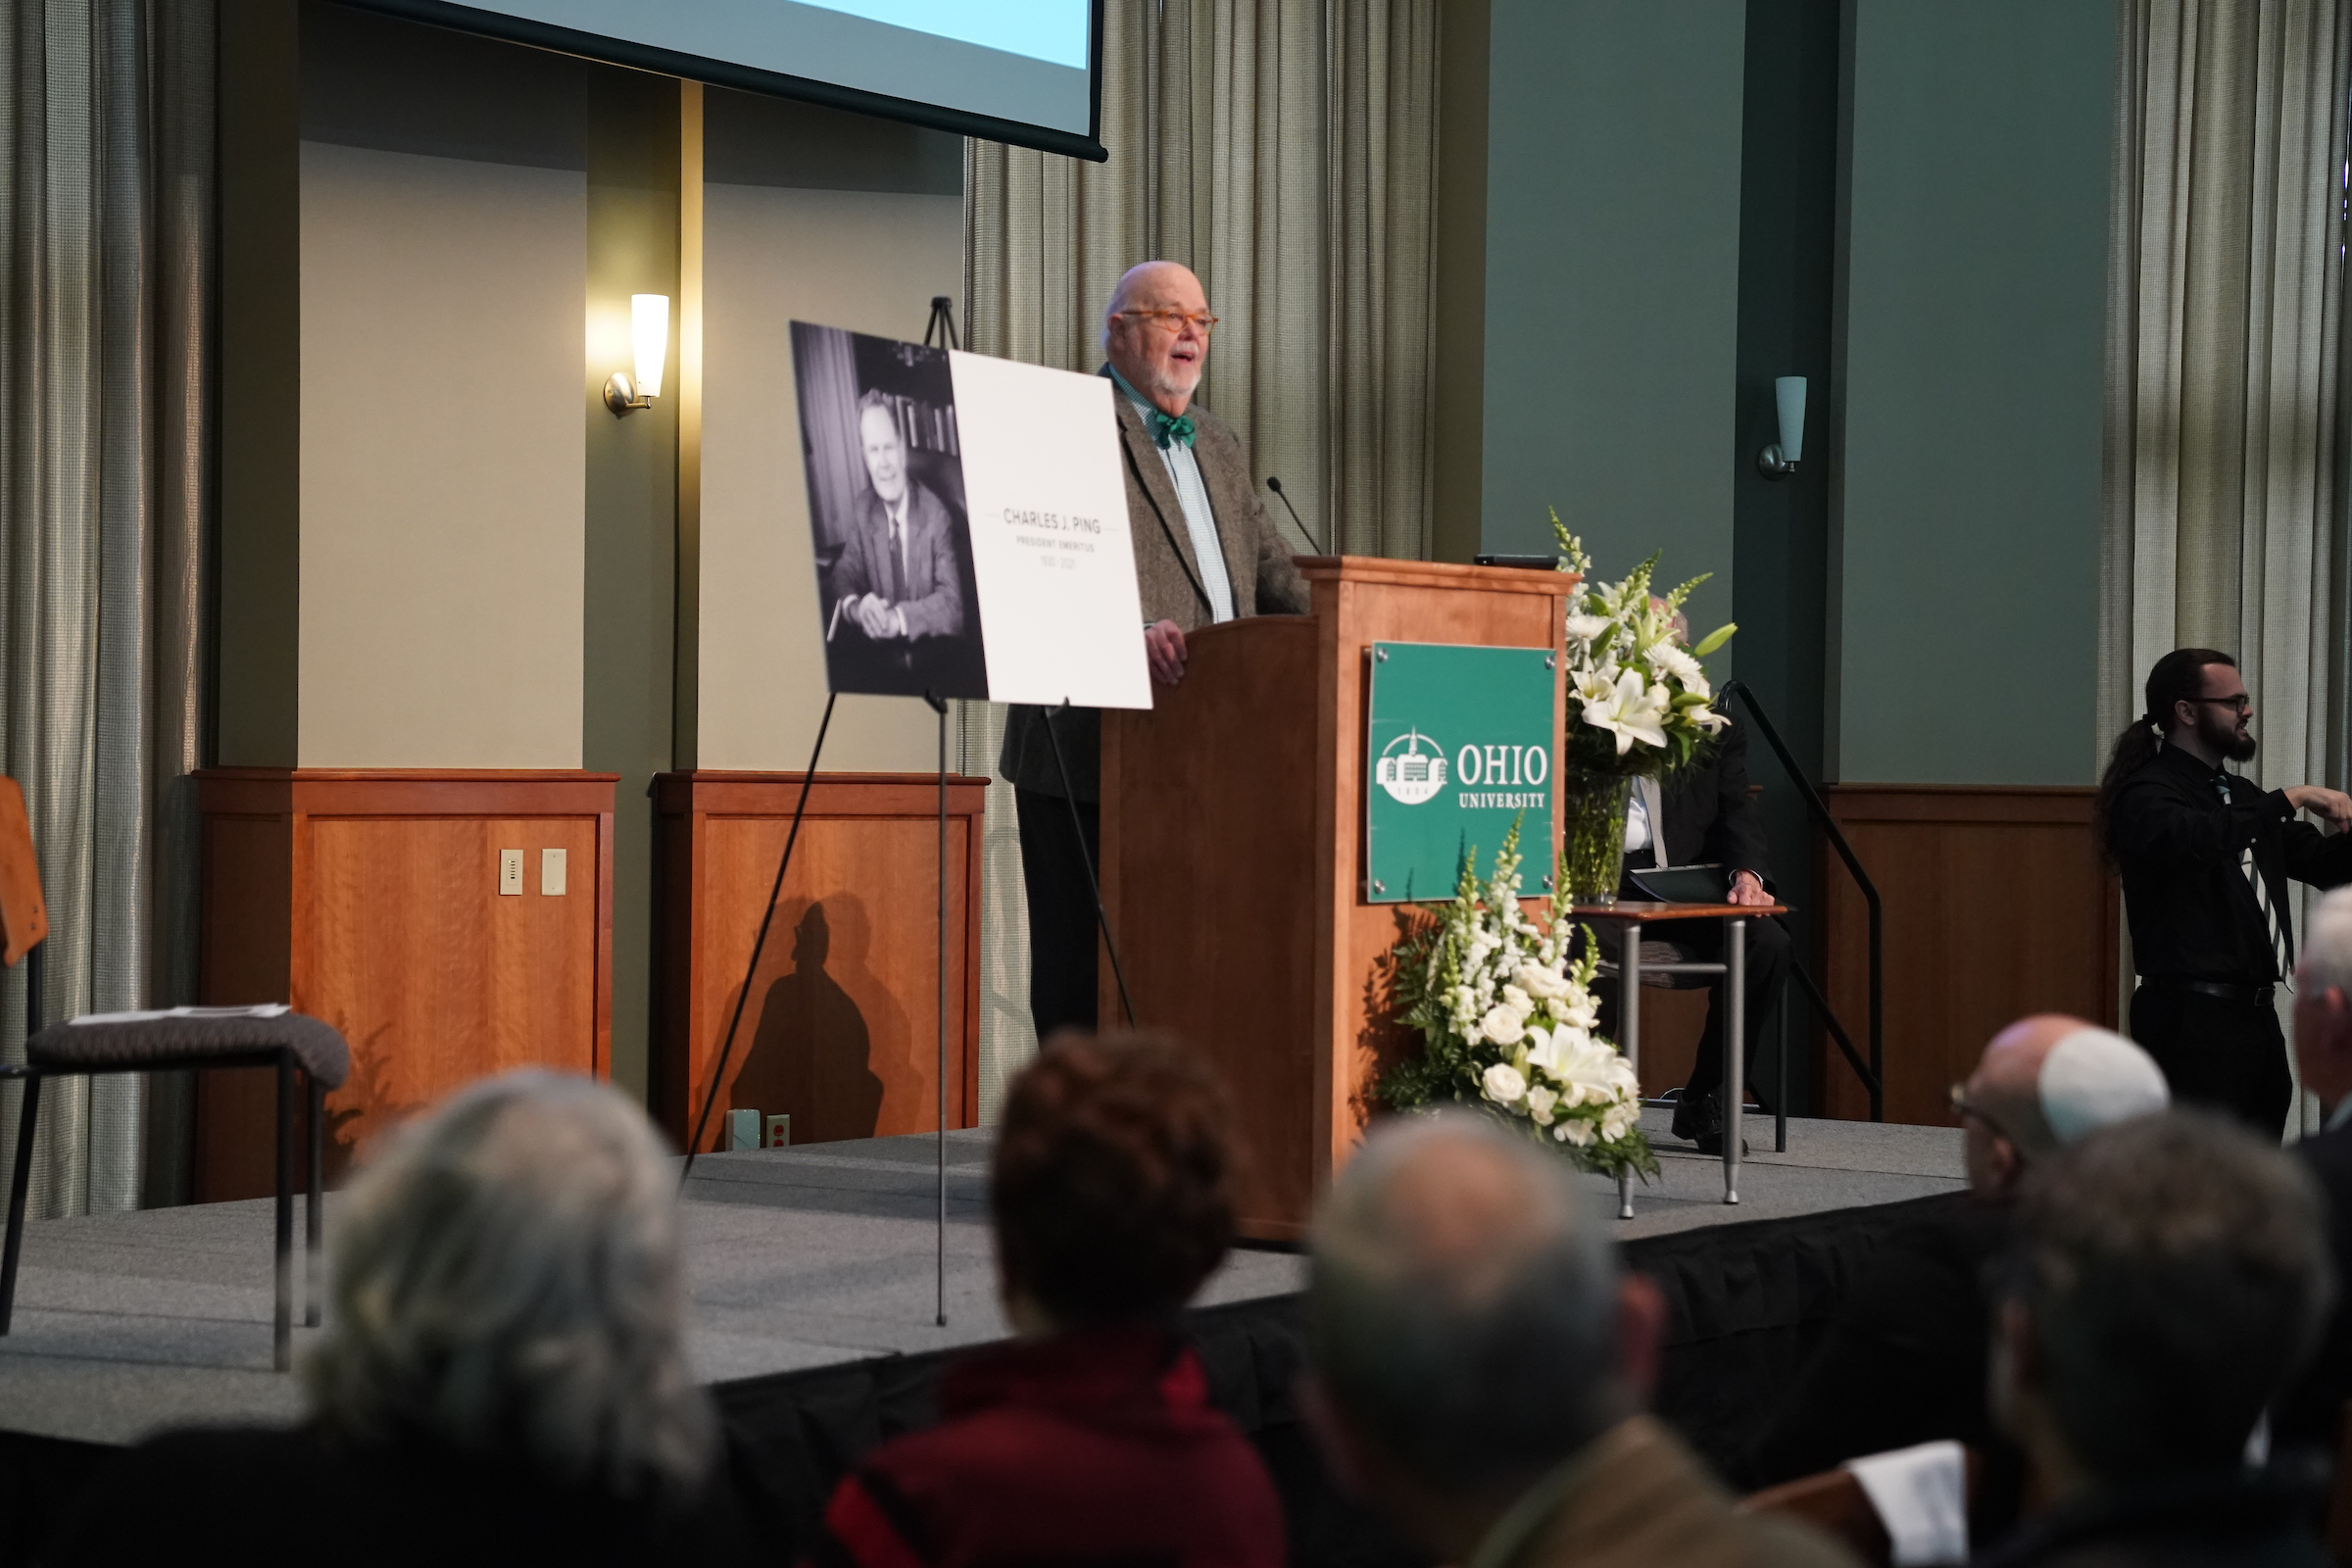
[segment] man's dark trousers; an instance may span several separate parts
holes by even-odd
[[[1100,863],[1100,808],[1084,801],[1076,806],[1087,857],[1082,860],[1072,829],[1070,801],[1041,792],[1016,788],[1015,795],[1030,932],[1030,999],[1037,1035],[1042,1042],[1057,1028],[1070,1027],[1092,1033],[1098,1025],[1098,915],[1086,866]]]
[[[2131,1036],[2157,1061],[2177,1102],[2204,1105],[2235,1115],[2270,1140],[2279,1138],[2294,1096],[2282,1032],[2275,1009],[2269,1003],[2230,1000],[2157,983],[2143,984],[2133,995],[2131,1009]]]

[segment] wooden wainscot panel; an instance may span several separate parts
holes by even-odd
[[[341,1029],[353,1050],[352,1077],[328,1097],[328,1179],[337,1179],[365,1142],[468,1081],[526,1064],[604,1076],[610,1059],[611,869],[614,775],[564,771],[362,771],[231,768],[198,772],[203,847],[201,987],[207,1004],[283,1001]],[[257,1070],[199,1075],[197,1196],[206,1200],[264,1195],[272,1189],[272,1075]],[[523,851],[522,892],[498,893],[501,851]],[[543,893],[543,851],[564,852],[564,893]]]
[[[1968,1075],[1988,1038],[2026,1013],[2058,1010],[2115,1027],[2120,930],[2120,891],[2098,855],[2091,831],[2092,788],[1912,785],[1834,785],[1827,791],[1830,809],[1879,889],[1884,904],[1885,1111],[1889,1122],[1950,1126],[1947,1088]],[[1867,906],[1843,865],[1825,853],[1822,875],[1828,994],[1860,1048],[1867,1025]],[[1832,1045],[1820,1062],[1826,1114],[1867,1117],[1868,1094]]]
[[[816,776],[792,860],[702,1148],[725,1148],[724,1109],[789,1113],[794,1144],[926,1132],[937,1125],[939,790],[936,775],[842,773]],[[657,1114],[682,1148],[703,1110],[803,788],[804,774],[706,771],[658,775],[655,788],[663,863],[662,1045],[655,1071]],[[987,779],[952,775],[947,792],[948,1123],[976,1126],[981,826]]]

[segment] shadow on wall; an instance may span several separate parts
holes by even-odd
[[[873,1066],[875,1038],[857,996],[880,997],[881,983],[865,966],[871,930],[864,905],[853,896],[837,896],[828,901],[806,903],[793,921],[792,969],[767,987],[751,1049],[731,1087],[730,1107],[790,1113],[795,1144],[867,1138],[879,1132],[885,1086]],[[904,1054],[906,1029],[903,1012],[885,1003],[881,1019],[890,1054]]]

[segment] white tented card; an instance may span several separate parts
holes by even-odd
[[[1102,708],[1149,709],[1152,702],[1110,381],[1103,378],[956,351],[949,356],[961,433],[974,571],[982,613],[988,691],[991,701]]]

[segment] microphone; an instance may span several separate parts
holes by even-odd
[[[1276,495],[1290,514],[1301,537],[1305,539],[1311,552],[1322,553],[1323,548],[1306,528],[1287,495],[1278,477],[1269,474],[1265,482],[1270,491]]]

